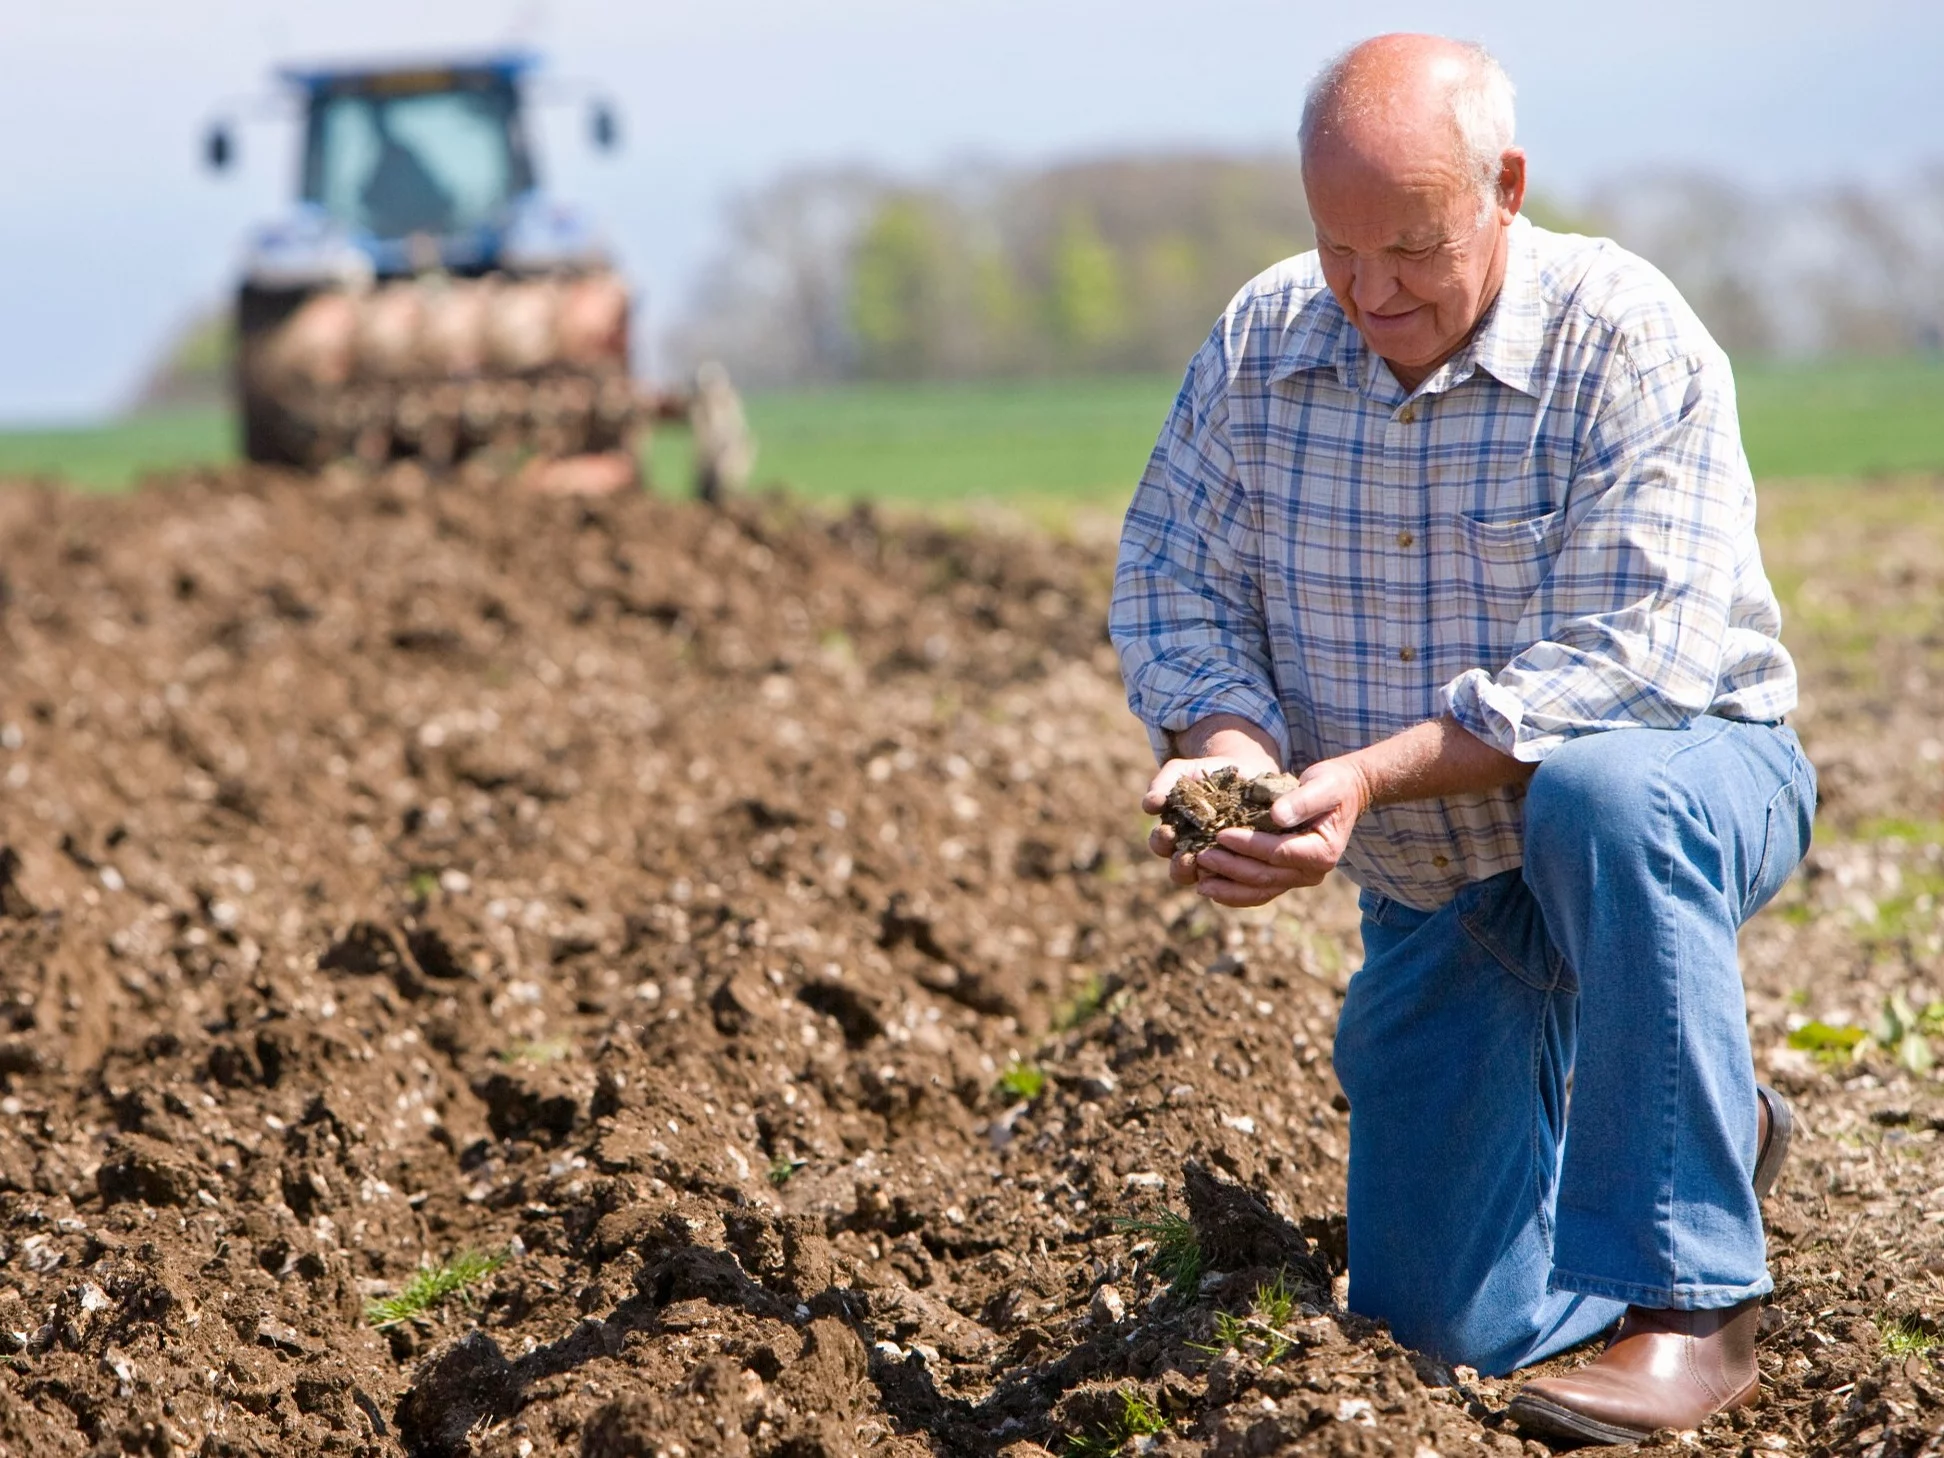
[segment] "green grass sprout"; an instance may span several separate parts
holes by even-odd
[[[1087,979],[1077,991],[1057,1010],[1052,1025],[1055,1032],[1069,1031],[1088,1020],[1104,1006],[1108,998],[1109,988],[1106,979],[1096,974]]]
[[[1167,1431],[1168,1422],[1153,1401],[1135,1389],[1119,1389],[1122,1410],[1107,1424],[1090,1433],[1071,1435],[1066,1451],[1068,1458],[1110,1458],[1120,1452],[1134,1437],[1156,1435]]]
[[[1258,1286],[1253,1298],[1253,1310],[1255,1315],[1272,1327],[1279,1328],[1287,1325],[1296,1310],[1297,1302],[1296,1296],[1289,1288],[1286,1270],[1278,1270],[1273,1279]]]
[[[1264,1366],[1274,1365],[1296,1345],[1282,1330],[1296,1312],[1298,1303],[1295,1293],[1290,1289],[1286,1271],[1279,1271],[1273,1279],[1257,1286],[1247,1318],[1226,1311],[1216,1315],[1211,1341],[1207,1343],[1188,1343],[1189,1347],[1216,1357],[1231,1349],[1259,1359]]]
[[[1248,1338],[1249,1328],[1246,1319],[1229,1312],[1218,1312],[1215,1318],[1211,1342],[1206,1343],[1194,1342],[1186,1343],[1191,1349],[1204,1352],[1218,1357],[1230,1349],[1242,1350]]]
[[[463,1251],[438,1267],[424,1267],[417,1271],[396,1295],[368,1302],[365,1315],[369,1324],[380,1329],[415,1318],[454,1295],[465,1297],[471,1288],[507,1263],[508,1256],[503,1252],[490,1253]]]
[[[1001,1092],[1014,1098],[1030,1102],[1038,1098],[1045,1088],[1048,1080],[1044,1071],[1034,1065],[1013,1060],[999,1076],[997,1086]]]
[[[779,1156],[770,1163],[767,1172],[767,1178],[773,1186],[780,1188],[787,1184],[792,1177],[807,1165],[808,1161],[803,1159],[795,1159]]]
[[[1914,1355],[1928,1358],[1944,1339],[1919,1318],[1905,1316],[1896,1319],[1883,1329],[1880,1342],[1887,1355],[1902,1358]]]
[[[1178,1297],[1186,1298],[1194,1295],[1204,1268],[1204,1256],[1191,1220],[1175,1211],[1164,1209],[1151,1217],[1132,1217],[1117,1222],[1118,1229],[1154,1242],[1149,1268]]]

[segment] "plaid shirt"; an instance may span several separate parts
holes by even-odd
[[[1279,263],[1241,291],[1194,360],[1125,519],[1111,620],[1132,707],[1165,758],[1168,734],[1215,713],[1239,714],[1285,744],[1292,767],[1354,751],[1447,711],[1482,741],[1531,762],[1577,735],[1624,726],[1682,727],[1701,714],[1772,721],[1795,705],[1795,676],[1756,544],[1753,484],[1740,442],[1729,362],[1663,275],[1609,242],[1549,233],[1520,219],[1512,227],[1503,290],[1470,344],[1409,393],[1367,348],[1324,285],[1314,252]],[[1435,908],[1463,885],[1522,863],[1522,787],[1375,808],[1360,821],[1342,866],[1354,881],[1417,908]]]

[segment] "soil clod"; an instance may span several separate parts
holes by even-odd
[[[1271,831],[1283,830],[1270,818],[1274,801],[1298,787],[1297,777],[1276,772],[1246,779],[1234,767],[1223,765],[1201,775],[1183,777],[1170,789],[1160,818],[1174,833],[1177,853],[1195,853],[1216,843],[1216,836],[1224,829],[1238,828]]]

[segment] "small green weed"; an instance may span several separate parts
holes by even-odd
[[[564,1060],[574,1054],[574,1040],[564,1035],[556,1035],[544,1039],[516,1041],[500,1053],[500,1061],[506,1063],[547,1064]]]
[[[507,1261],[506,1253],[461,1252],[441,1266],[421,1268],[395,1296],[370,1301],[366,1307],[366,1319],[372,1326],[381,1328],[412,1319],[454,1295],[465,1296],[471,1287],[502,1267]]]
[[[1153,1241],[1154,1248],[1148,1265],[1155,1275],[1166,1282],[1175,1295],[1185,1298],[1194,1295],[1204,1269],[1204,1260],[1198,1237],[1190,1219],[1174,1211],[1163,1209],[1155,1216],[1123,1219],[1116,1224],[1121,1231]]]
[[[1244,1352],[1250,1339],[1252,1324],[1248,1319],[1231,1312],[1218,1312],[1215,1317],[1211,1341],[1185,1343],[1191,1349],[1203,1352],[1214,1358],[1231,1349]]]
[[[1849,1024],[1833,1025],[1817,1020],[1789,1033],[1788,1046],[1811,1053],[1823,1065],[1835,1070],[1881,1051],[1910,1073],[1921,1076],[1931,1073],[1937,1060],[1929,1039],[1944,1033],[1944,1001],[1932,1001],[1918,1009],[1901,992],[1888,995],[1870,1028]]]
[[[410,879],[409,887],[412,898],[420,902],[429,902],[440,887],[439,876],[433,871],[421,869],[413,873]]]
[[[1935,1061],[1928,1037],[1944,1030],[1944,1002],[1934,1001],[1916,1010],[1900,992],[1887,997],[1871,1032],[1872,1039],[1883,1048],[1892,1052],[1898,1063],[1912,1073],[1921,1075],[1930,1071]]]
[[[1919,1318],[1904,1315],[1883,1328],[1881,1338],[1882,1346],[1886,1354],[1896,1357],[1923,1356],[1928,1358],[1944,1339]]]
[[[1112,1458],[1134,1437],[1155,1435],[1167,1431],[1168,1423],[1155,1404],[1137,1389],[1120,1389],[1122,1409],[1110,1423],[1090,1433],[1071,1435],[1066,1452],[1069,1458]]]
[[[808,1160],[779,1157],[772,1161],[768,1168],[767,1177],[771,1185],[781,1188],[800,1170],[805,1167]]]
[[[1791,1031],[1786,1042],[1790,1048],[1811,1053],[1817,1061],[1827,1066],[1838,1066],[1851,1061],[1857,1048],[1868,1036],[1867,1031],[1859,1026],[1845,1024],[1833,1025],[1817,1020]]]
[[[1106,1002],[1109,989],[1105,979],[1097,974],[1088,979],[1056,1012],[1053,1022],[1053,1031],[1062,1032],[1075,1028],[1098,1012]]]
[[[1282,1330],[1297,1311],[1296,1295],[1289,1289],[1286,1272],[1279,1271],[1273,1279],[1258,1286],[1252,1300],[1250,1314],[1246,1318],[1227,1312],[1217,1314],[1211,1343],[1188,1343],[1194,1349],[1219,1357],[1226,1350],[1233,1349],[1256,1358],[1265,1366],[1274,1364],[1290,1351],[1294,1344]]]
[[[1006,1067],[997,1080],[997,1089],[1013,1098],[1030,1102],[1038,1098],[1045,1088],[1048,1080],[1044,1071],[1034,1065],[1015,1060]]]
[[[1287,1271],[1279,1270],[1273,1279],[1258,1286],[1253,1299],[1253,1313],[1272,1327],[1279,1328],[1286,1325],[1294,1314],[1297,1304],[1296,1296],[1288,1287]]]

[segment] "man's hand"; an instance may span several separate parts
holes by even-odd
[[[1341,860],[1358,819],[1371,807],[1491,789],[1527,781],[1536,766],[1517,761],[1468,733],[1448,715],[1344,756],[1315,763],[1301,774],[1299,786],[1272,806],[1272,818],[1290,830],[1281,833],[1238,829],[1219,832],[1216,844],[1195,855],[1175,855],[1172,832],[1158,826],[1148,842],[1155,854],[1169,858],[1171,880],[1225,906],[1259,906],[1290,889],[1318,884]],[[1275,745],[1263,731],[1231,716],[1216,716],[1181,734],[1178,745],[1185,755],[1164,764],[1141,803],[1149,814],[1159,813],[1170,787],[1180,778],[1230,764],[1250,778],[1279,768]]]
[[[1347,757],[1320,762],[1303,771],[1298,788],[1281,797],[1270,811],[1276,824],[1290,828],[1282,833],[1233,828],[1219,832],[1216,844],[1191,857],[1176,857],[1193,863],[1187,880],[1170,867],[1177,884],[1193,885],[1199,894],[1228,907],[1260,906],[1291,889],[1317,885],[1334,869],[1346,850],[1353,828],[1371,801],[1370,785],[1354,761]]]
[[[1213,716],[1174,737],[1179,756],[1165,762],[1151,782],[1140,803],[1145,814],[1159,815],[1169,792],[1180,779],[1204,775],[1222,767],[1233,767],[1248,779],[1281,769],[1274,742],[1263,731],[1235,716]],[[1161,824],[1150,834],[1149,847],[1154,854],[1171,860],[1171,877],[1181,886],[1195,883],[1194,855],[1175,855],[1173,831]]]
[[[1201,757],[1171,759],[1164,764],[1151,782],[1141,801],[1143,812],[1157,816],[1165,806],[1169,792],[1181,779],[1202,777],[1222,767],[1233,767],[1248,780],[1280,769],[1273,759],[1251,755],[1210,755]],[[1178,884],[1192,884],[1194,880],[1193,866],[1195,858],[1192,854],[1175,855],[1174,831],[1165,824],[1158,824],[1150,834],[1149,847],[1153,853],[1174,862],[1171,872]]]

